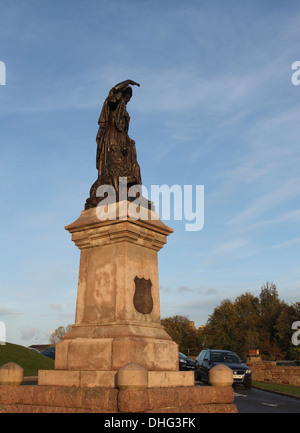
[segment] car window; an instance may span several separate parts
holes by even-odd
[[[203,361],[206,357],[207,350],[206,352],[206,349],[203,353],[201,360]]]
[[[237,354],[233,353],[228,353],[227,356],[227,358],[225,362],[241,362],[241,360]]]
[[[229,363],[237,362],[241,362],[240,358],[234,353],[220,352],[212,352],[211,357],[212,355],[212,362]]]
[[[213,352],[211,358],[212,356],[212,362],[224,362],[224,354],[221,352]]]
[[[200,361],[204,359],[204,356],[206,352],[205,350],[201,352],[199,356],[199,361]]]

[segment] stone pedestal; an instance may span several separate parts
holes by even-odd
[[[88,209],[82,212],[80,217],[66,228],[72,235],[72,239],[81,251],[75,323],[70,331],[56,347],[55,371],[39,371],[39,385],[52,385],[86,387],[101,387],[114,388],[116,384],[116,375],[118,370],[128,364],[136,363],[148,371],[148,387],[194,386],[194,372],[178,372],[178,345],[173,342],[160,323],[160,307],[157,253],[163,246],[172,230],[160,221],[156,213],[146,208],[140,208],[140,219],[136,218],[136,209],[132,210],[132,204],[125,201],[117,204]]]

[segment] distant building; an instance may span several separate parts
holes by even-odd
[[[196,328],[194,322],[195,321],[190,321],[189,319],[188,324],[190,327],[191,328],[194,330],[196,330]]]

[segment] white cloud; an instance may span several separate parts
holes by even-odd
[[[194,290],[192,288],[184,286],[180,286],[177,290],[179,290],[177,291],[181,293],[184,292],[189,292],[193,293]]]
[[[21,340],[25,340],[26,341],[36,339],[38,339],[40,334],[40,330],[37,328],[33,328],[35,327],[27,328],[27,327],[21,330]]]
[[[50,309],[61,311],[62,310],[62,306],[59,304],[49,304]]]
[[[214,252],[220,254],[225,254],[230,253],[234,251],[244,247],[246,245],[246,241],[242,239],[236,239],[225,243],[215,248]]]
[[[250,205],[243,210],[236,216],[227,223],[230,225],[237,225],[250,223],[252,222],[263,214],[272,209],[283,204],[292,199],[294,199],[300,195],[300,184],[298,178],[293,178],[286,181],[282,181],[281,186],[274,185],[272,189],[263,194],[261,194],[250,203]]]
[[[285,224],[300,223],[300,209],[296,209],[298,210],[289,211],[269,219],[263,219],[251,225],[245,225],[244,227],[240,227],[239,230],[244,232],[248,231],[252,231],[257,229],[261,227],[278,224]]]
[[[282,242],[276,245],[273,245],[271,248],[275,249],[286,248],[294,245],[300,243],[300,237],[296,237],[298,238],[291,239],[287,241]]]
[[[1,307],[0,310],[0,317],[5,316],[16,316],[21,315],[24,313],[18,310],[6,307]]]

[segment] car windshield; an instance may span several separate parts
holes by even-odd
[[[186,355],[180,352],[179,353],[179,357],[186,358],[188,358]]]
[[[211,352],[211,361],[213,362],[232,363],[240,363],[242,362],[238,355],[234,353],[218,352]]]

